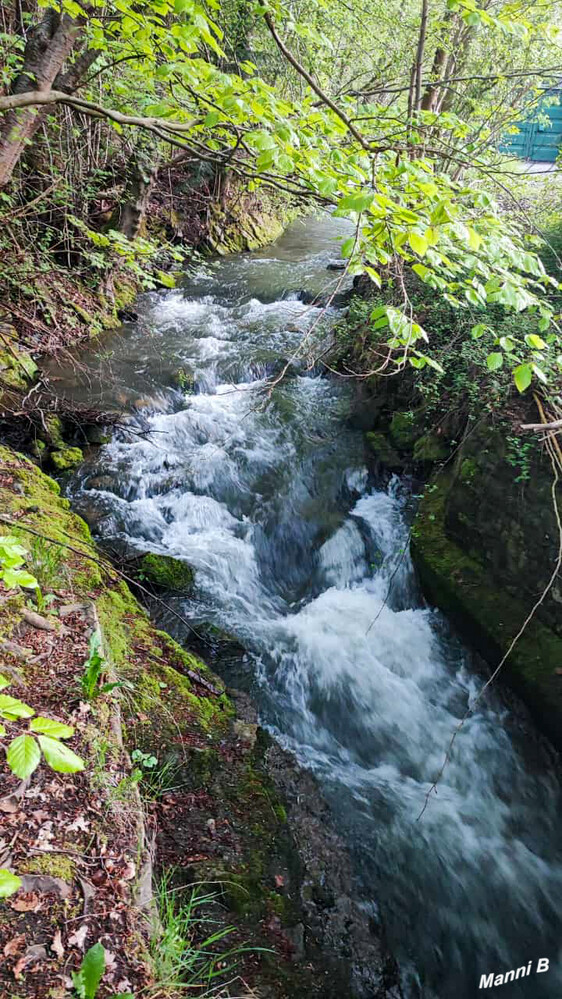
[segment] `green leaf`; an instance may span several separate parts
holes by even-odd
[[[9,535],[0,536],[0,548],[3,552],[22,557],[26,556],[28,553],[26,549],[19,542],[18,538]]]
[[[76,754],[65,745],[50,737],[39,735],[38,740],[48,765],[56,772],[63,773],[74,773],[84,769],[84,763]]]
[[[9,746],[6,755],[8,765],[13,773],[22,779],[25,779],[31,775],[39,764],[41,758],[41,754],[35,739],[31,736],[23,734],[15,738]]]
[[[0,690],[4,689],[8,686],[10,685],[11,681],[6,677],[2,674],[0,674]]]
[[[7,731],[4,725],[0,724],[0,736],[2,736],[6,735],[6,731]]]
[[[417,263],[412,266],[412,270],[421,278],[424,282],[431,273],[431,271],[424,264]]]
[[[171,274],[160,270],[156,272],[156,276],[160,284],[164,285],[166,287],[171,288],[175,288],[176,284],[175,277]]]
[[[374,193],[370,191],[364,191],[345,196],[338,201],[337,209],[346,209],[358,212],[366,210],[372,203],[374,199]]]
[[[502,367],[504,359],[503,354],[499,352],[494,352],[487,356],[486,361],[487,366],[490,371],[494,371]]]
[[[6,898],[17,892],[22,885],[21,879],[6,869],[0,867],[0,898]]]
[[[471,330],[471,335],[474,339],[478,339],[486,332],[486,328],[485,324],[476,324]]]
[[[369,266],[365,266],[365,271],[371,279],[376,285],[376,286],[380,288],[382,284],[380,274],[373,268]]]
[[[341,246],[341,256],[345,258],[349,257],[353,251],[355,244],[355,237],[353,236],[344,241]]]
[[[428,248],[428,241],[426,237],[416,232],[410,232],[408,235],[408,240],[412,249],[420,256],[424,256]]]
[[[46,735],[56,739],[63,739],[71,737],[74,733],[74,728],[49,718],[42,716],[38,716],[30,722],[29,727],[31,731]]]
[[[468,239],[470,248],[477,252],[482,242],[482,238],[475,230],[468,226]]]
[[[12,718],[30,718],[35,714],[34,710],[24,703],[10,695],[0,694],[0,714],[4,717],[9,716]]]
[[[534,349],[543,350],[547,348],[547,344],[545,342],[541,337],[536,334],[529,334],[525,336],[525,340],[528,345]]]
[[[73,973],[72,977],[76,990],[82,999],[95,999],[98,988],[105,970],[105,950],[102,944],[98,942],[87,951],[83,959],[82,964],[78,973]]]
[[[528,388],[532,380],[532,365],[527,363],[528,364],[522,364],[514,369],[513,374],[515,384],[519,392],[522,393]]]
[[[39,585],[37,579],[30,573],[24,570],[17,568],[6,568],[1,575],[4,583],[9,590],[20,586],[26,588],[38,588]]]
[[[533,363],[532,367],[535,374],[543,384],[548,384],[548,379],[545,373],[537,364]]]

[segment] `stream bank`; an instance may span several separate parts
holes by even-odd
[[[506,661],[497,683],[508,683],[523,699],[538,726],[559,750],[562,745],[562,585],[559,575],[549,587],[561,544],[558,518],[562,500],[562,491],[547,452],[534,435],[520,431],[521,424],[538,420],[533,401],[512,399],[505,404],[510,417],[504,419],[484,409],[462,428],[462,413],[445,398],[441,406],[428,407],[413,377],[374,379],[361,392],[362,422],[373,463],[387,474],[412,474],[422,495],[411,533],[411,553],[424,593],[430,603],[443,611],[493,670],[501,661],[536,603],[536,609]]]

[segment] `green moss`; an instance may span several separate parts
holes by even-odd
[[[34,379],[37,372],[37,366],[29,354],[20,351],[13,348],[12,351],[4,350],[0,350],[0,381],[11,388],[25,390]]]
[[[475,460],[470,458],[465,458],[460,465],[459,475],[462,482],[470,484],[476,475],[478,466]]]
[[[432,489],[426,491],[412,532],[411,551],[424,591],[431,601],[448,614],[493,668],[498,664],[526,619],[529,609],[526,603],[497,585],[487,569],[477,558],[467,553],[447,536],[445,516],[447,497],[454,478],[451,470],[436,476]],[[559,747],[562,743],[562,687],[556,672],[562,662],[562,639],[534,618],[528,625],[506,661],[502,673],[523,696],[539,724]]]
[[[381,432],[367,432],[366,439],[369,447],[375,455],[377,459],[389,468],[398,470],[404,468],[404,461],[392,445],[386,435]]]
[[[48,444],[56,448],[60,448],[64,447],[63,430],[62,421],[58,416],[51,414],[45,417],[44,425],[45,429],[44,433]]]
[[[51,452],[50,458],[58,471],[63,472],[71,469],[75,467],[83,461],[83,453],[81,449],[77,447],[64,447],[63,449]]]
[[[124,583],[102,593],[97,603],[99,616],[107,652],[118,673],[133,682],[132,698],[136,711],[147,716],[158,741],[167,732],[175,738],[185,722],[194,731],[206,732],[217,727],[223,730],[234,709],[225,694],[201,697],[193,692],[191,679],[181,673],[182,669],[190,670],[207,679],[219,690],[224,690],[221,680],[215,677],[204,663],[181,647],[166,633],[154,629],[145,611],[141,608]],[[138,669],[139,648],[143,649],[143,659],[150,662],[149,668]]]
[[[399,412],[394,412],[389,428],[390,437],[393,445],[400,450],[410,450],[422,432],[415,415],[413,411]]]
[[[18,485],[18,490],[14,491],[13,487],[0,488],[0,507],[5,515],[18,520],[18,526],[11,529],[22,538],[22,542],[29,548],[34,535],[25,531],[26,526],[67,548],[70,544],[75,551],[69,551],[69,567],[72,571],[72,584],[77,597],[88,595],[102,583],[102,573],[96,560],[97,556],[88,527],[82,519],[68,510],[68,503],[60,497],[60,486],[36,467],[33,463],[23,456],[0,446],[0,468],[6,467]]]
[[[114,292],[114,313],[132,303],[135,299],[139,290],[138,286],[132,278],[128,275],[120,274],[115,281]]]
[[[414,461],[421,462],[434,462],[443,461],[449,456],[449,449],[437,435],[432,433],[427,433],[418,439],[414,445],[413,452]]]
[[[140,565],[142,574],[153,584],[164,589],[174,591],[185,591],[192,585],[194,577],[193,570],[185,562],[170,556],[152,553],[147,553],[142,559]]]
[[[69,855],[55,852],[38,855],[27,859],[18,865],[18,871],[21,873],[46,875],[59,878],[71,885],[75,874],[75,864],[73,860]]]
[[[216,205],[210,224],[207,242],[210,248],[221,255],[257,249],[275,241],[282,233],[288,223],[297,216],[298,210],[286,196],[262,189],[254,194],[243,193],[233,183],[230,197],[226,205]]]

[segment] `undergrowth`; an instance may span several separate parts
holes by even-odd
[[[196,995],[202,999],[211,995],[217,999],[228,994],[224,989],[236,975],[236,967],[239,957],[249,949],[241,945],[228,946],[228,941],[235,929],[216,916],[219,892],[210,891],[204,886],[180,888],[173,888],[173,873],[169,870],[162,875],[157,891],[158,929],[153,938],[150,952],[156,984],[150,994],[151,999],[167,999],[179,992],[183,995]]]

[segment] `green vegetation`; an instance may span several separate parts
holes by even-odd
[[[34,717],[35,711],[29,705],[10,695],[0,693],[0,717],[8,723],[8,731],[4,725],[0,723],[0,737],[9,736],[11,740],[6,749],[6,761],[10,770],[22,780],[29,778],[39,765],[42,755],[47,763],[54,771],[61,773],[75,773],[84,769],[84,762],[60,740],[69,739],[74,733],[73,727],[40,715]],[[26,730],[17,735],[13,735],[13,725],[20,729],[24,721],[30,720]],[[10,680],[0,674],[0,692],[10,685]]]
[[[424,590],[433,602],[445,611],[489,662],[498,664],[529,612],[528,597],[505,586],[500,588],[490,570],[491,552],[466,550],[470,546],[452,537],[446,522],[446,504],[450,501],[455,480],[454,473],[451,469],[436,474],[432,487],[426,490],[412,533],[411,550]],[[538,723],[557,745],[560,741],[560,720],[562,716],[562,697],[556,673],[562,656],[562,639],[554,629],[535,617],[528,625],[506,662],[505,672],[511,683],[524,697]],[[463,460],[463,478],[473,480],[477,468],[473,463],[466,468]],[[465,530],[477,519],[474,511],[467,507]],[[499,541],[503,560],[509,550],[509,545],[502,536]],[[500,525],[491,525],[491,533],[498,533]],[[518,526],[512,525],[514,536],[518,541]]]
[[[174,890],[169,876],[163,876],[158,889],[158,910],[160,929],[154,940],[152,955],[155,977],[160,989],[171,992],[175,989],[197,989],[197,995],[207,996],[215,982],[231,972],[244,948],[240,946],[225,947],[225,942],[234,930],[233,926],[226,926],[212,918],[212,909],[218,907],[219,893],[187,888],[180,892]]]
[[[153,553],[148,553],[141,558],[139,577],[147,580],[162,589],[174,591],[185,591],[192,585],[194,577],[193,570],[185,562],[170,556]]]
[[[519,392],[560,374],[558,337],[548,293],[558,289],[535,251],[541,242],[504,207],[506,185],[517,188],[495,147],[504,132],[514,129],[521,114],[536,114],[559,37],[557,5],[502,1],[491,9],[473,0],[451,0],[443,9],[426,3],[342,5],[335,0],[309,0],[297,9],[277,2],[162,0],[157,4],[121,0],[103,5],[49,0],[37,6],[7,3],[0,43],[0,189],[5,297],[24,318],[31,302],[41,310],[42,332],[56,326],[58,311],[77,275],[84,294],[72,293],[74,317],[66,312],[65,329],[70,336],[88,316],[101,329],[103,314],[121,306],[138,285],[171,287],[186,253],[175,234],[187,227],[221,251],[255,245],[280,231],[276,197],[306,208],[318,206],[350,219],[356,230],[340,247],[350,273],[395,294],[371,311],[369,322],[384,346],[376,365],[383,370],[443,370],[433,350],[432,323],[424,323],[409,295],[408,275],[470,321],[462,343],[481,337],[490,371],[506,368]],[[480,312],[492,305],[529,316],[524,330],[513,328],[509,347],[481,322]],[[196,217],[177,223],[182,210],[173,198],[164,212],[162,188],[170,193],[177,179],[184,192],[193,191],[203,204]],[[247,198],[254,193],[261,201],[261,216],[254,221]],[[249,225],[256,233],[239,242],[236,233]]]

